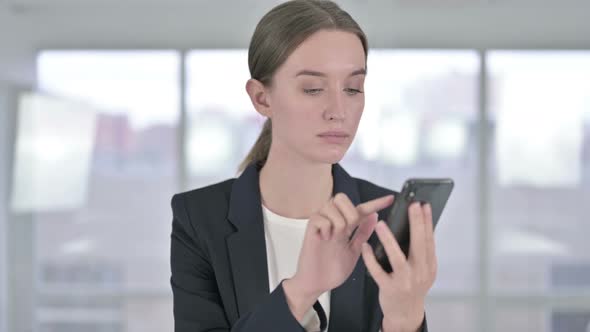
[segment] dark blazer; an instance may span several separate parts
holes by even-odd
[[[300,332],[304,331],[289,309],[281,282],[273,291],[269,291],[267,262],[259,183],[260,166],[251,163],[239,177],[201,188],[173,195],[171,203],[173,214],[171,241],[171,285],[173,293],[175,332],[220,331],[271,331]],[[343,284],[331,291],[330,305],[329,332],[357,331],[378,332],[383,316],[378,301],[378,288],[366,269],[363,261],[360,257],[351,275]],[[334,164],[332,170],[334,185],[333,193],[344,192],[354,205],[395,192],[378,186],[364,180],[351,177],[339,164]],[[392,207],[379,211],[379,218],[384,220]],[[369,241],[373,246],[378,239],[374,233]],[[427,332],[426,318],[422,327],[422,332]]]

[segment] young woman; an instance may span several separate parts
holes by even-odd
[[[259,138],[240,168],[240,177],[176,195],[172,198],[171,283],[174,296],[175,331],[326,331],[375,331],[392,332],[427,331],[423,302],[436,277],[436,259],[430,207],[417,204],[410,206],[411,232],[411,248],[407,260],[386,224],[376,221],[387,216],[396,193],[364,180],[351,177],[339,164],[354,138],[364,107],[364,83],[368,48],[366,36],[351,16],[331,1],[294,0],[278,5],[265,15],[257,25],[249,47],[248,59],[251,76],[245,87],[256,110],[267,118]],[[394,272],[387,274],[377,262],[371,248],[377,241],[383,242]]]

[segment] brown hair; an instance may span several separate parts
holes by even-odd
[[[368,51],[367,37],[354,19],[334,2],[326,0],[292,0],[276,6],[262,17],[255,30],[250,42],[248,53],[248,62],[251,78],[258,80],[266,87],[272,86],[272,77],[276,71],[286,60],[291,53],[304,41],[314,33],[320,30],[339,30],[353,33],[359,37],[365,52],[365,67]],[[251,150],[238,168],[238,172],[243,171],[250,163],[255,162],[262,166],[266,161],[271,146],[272,130],[272,124],[269,117],[265,122],[260,135]]]

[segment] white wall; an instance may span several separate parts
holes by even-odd
[[[0,84],[0,332],[7,331],[6,320],[7,322],[7,288],[6,284],[7,278],[7,238],[6,234],[7,212],[7,200],[8,178],[7,174],[8,152],[8,122],[6,113],[7,101],[7,94],[2,84]]]
[[[267,10],[280,1],[274,0],[192,0],[98,1],[56,0],[48,1],[34,0],[0,1],[0,78],[28,86],[35,76],[35,50],[46,48],[204,48],[221,47],[225,48],[246,47],[256,23]],[[482,0],[424,1],[430,5],[403,5],[399,3],[418,3],[422,0],[343,0],[338,2],[356,18],[367,33],[372,47],[431,48],[590,48],[590,21],[588,17],[590,2],[582,0]]]

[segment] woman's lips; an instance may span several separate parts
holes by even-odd
[[[344,133],[324,133],[326,134],[322,134],[318,135],[322,140],[328,143],[335,144],[341,144],[346,142],[348,138],[348,135]]]

